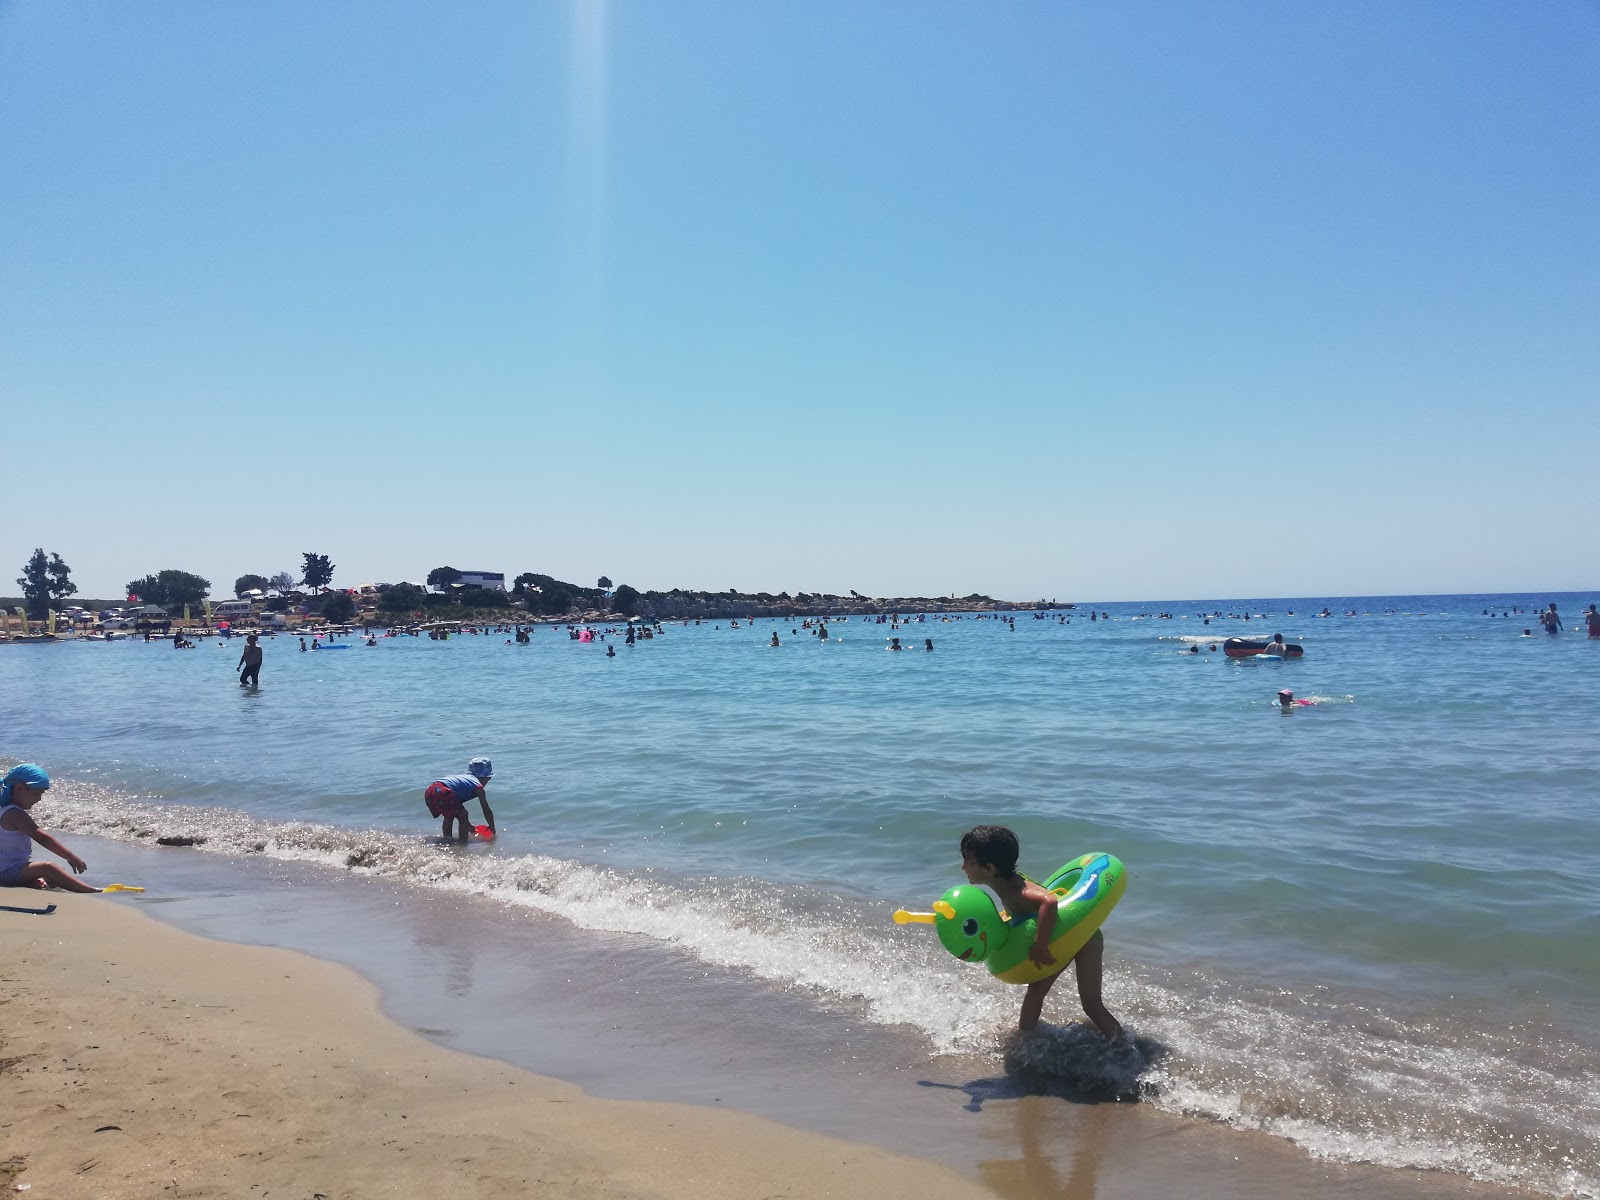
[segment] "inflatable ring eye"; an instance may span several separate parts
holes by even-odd
[[[979,922],[974,918],[969,917],[963,922],[962,929],[963,933],[969,937],[976,936],[979,929]]]

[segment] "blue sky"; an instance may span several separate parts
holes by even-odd
[[[1600,587],[1592,512],[1600,407],[1600,8],[1588,3],[1342,4],[573,3],[145,5],[0,2],[0,395],[7,448],[0,563],[21,565],[36,544],[64,555],[86,595],[168,566],[200,572],[225,593],[236,574],[294,568],[306,549],[330,554],[340,583],[419,578],[435,564],[684,587],[1094,599]]]

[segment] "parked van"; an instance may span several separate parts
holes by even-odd
[[[211,611],[212,617],[232,620],[242,617],[249,616],[252,610],[252,601],[245,599],[224,600],[213,605]]]

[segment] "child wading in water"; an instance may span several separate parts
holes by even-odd
[[[425,789],[424,798],[431,815],[443,819],[442,834],[445,839],[451,839],[453,825],[458,819],[460,823],[459,840],[466,841],[473,833],[465,807],[466,802],[474,798],[479,801],[485,822],[491,833],[495,832],[495,820],[486,798],[485,786],[492,777],[492,764],[487,758],[473,758],[468,765],[469,775],[449,776],[436,780]]]
[[[1028,958],[1039,966],[1051,966],[1055,961],[1049,949],[1057,919],[1057,898],[1038,884],[1015,871],[1020,851],[1017,836],[1006,827],[979,825],[961,838],[962,869],[970,883],[989,887],[1000,898],[1014,927],[1032,916],[1037,916],[1037,933]],[[1103,938],[1098,929],[1073,959],[1083,1011],[1108,1041],[1120,1041],[1123,1029],[1102,1002]],[[1046,996],[1064,971],[1027,985],[1019,1018],[1019,1029],[1026,1032],[1037,1026]]]
[[[100,890],[75,879],[52,862],[31,863],[31,844],[35,842],[66,860],[74,872],[80,874],[87,870],[87,864],[51,835],[41,830],[28,812],[50,786],[49,774],[37,764],[22,764],[9,771],[0,782],[0,886],[57,887],[71,892],[94,893]]]

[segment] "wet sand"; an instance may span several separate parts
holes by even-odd
[[[45,918],[3,912],[6,967],[0,991],[5,1112],[0,1151],[7,1191],[22,1183],[38,1196],[400,1196],[747,1197],[771,1195],[981,1196],[984,1190],[942,1166],[786,1127],[736,1111],[593,1098],[575,1086],[437,1047],[380,1015],[375,988],[344,968],[285,951],[204,941],[95,896],[50,896],[59,909]],[[5,900],[32,901],[21,889],[6,889]]]

